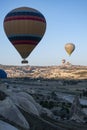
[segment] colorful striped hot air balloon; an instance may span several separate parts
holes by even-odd
[[[37,10],[32,8],[26,7],[19,7],[21,8],[17,8],[9,12],[6,16],[4,20],[4,29],[7,36],[10,41],[17,50],[23,59],[22,63],[28,63],[28,61],[26,59],[32,51],[40,41],[42,38],[45,32],[46,28],[46,21],[44,16]]]

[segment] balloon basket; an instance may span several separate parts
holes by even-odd
[[[21,61],[22,64],[28,64],[28,61],[26,60]]]

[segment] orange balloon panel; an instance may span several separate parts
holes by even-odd
[[[13,10],[7,14],[4,20],[4,29],[6,34],[8,38],[20,54],[23,59],[27,58],[32,51],[38,43],[39,43],[43,36],[45,32],[46,28],[46,21],[44,16],[38,11],[34,9],[26,7],[19,7],[21,8],[17,8]]]

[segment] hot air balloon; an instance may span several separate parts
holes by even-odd
[[[65,49],[68,54],[71,55],[72,53],[75,49],[75,45],[72,43],[68,43],[66,44],[65,45]]]
[[[62,59],[62,64],[63,64],[67,61],[65,59]]]
[[[23,59],[22,63],[28,63],[28,61],[26,59],[30,54],[36,46],[39,43],[43,36],[45,32],[46,28],[46,22],[45,18],[42,13],[41,13],[37,10],[32,8],[26,7],[22,7],[14,9],[8,13],[5,17],[4,22],[4,29],[7,36],[10,41],[19,53]]]
[[[2,69],[0,69],[0,79],[7,78],[7,73]]]

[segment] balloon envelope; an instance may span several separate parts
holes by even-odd
[[[2,69],[0,69],[0,77],[1,79],[6,78],[7,78],[7,73]]]
[[[17,50],[23,59],[26,59],[32,51],[40,41],[42,38],[45,32],[46,28],[46,21],[44,16],[37,10],[32,8],[26,7],[19,7],[21,8],[17,8],[9,12],[6,16],[4,20],[4,29],[7,36],[10,41]],[[26,60],[25,60],[23,61],[22,62],[22,63],[26,63]]]
[[[66,61],[65,59],[62,59],[62,60],[63,65]]]
[[[68,43],[66,44],[65,45],[65,49],[68,54],[71,55],[72,53],[75,49],[75,45],[72,43]]]

